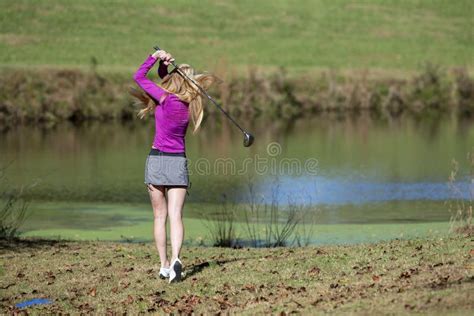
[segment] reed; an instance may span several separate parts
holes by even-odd
[[[236,204],[228,200],[226,196],[224,195],[220,206],[215,213],[209,214],[207,211],[202,214],[205,219],[203,222],[204,226],[207,228],[211,242],[213,247],[238,247],[237,227],[236,208]]]
[[[10,241],[18,238],[21,232],[19,230],[26,220],[31,214],[28,210],[29,201],[24,198],[24,191],[25,191],[34,184],[32,184],[18,188],[12,188],[6,185],[6,166],[2,166],[0,169],[0,240],[5,240]]]
[[[467,155],[469,171],[465,177],[460,173],[459,164],[456,160],[452,159],[452,169],[448,181],[448,185],[451,191],[452,199],[447,202],[449,211],[451,215],[450,222],[450,229],[454,232],[466,234],[471,236],[474,235],[474,226],[472,222],[473,217],[474,199],[474,147]],[[470,186],[468,195],[469,199],[465,199],[463,189],[455,182],[459,178],[466,178]]]

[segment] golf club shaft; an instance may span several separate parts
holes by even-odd
[[[246,133],[244,129],[223,109],[204,89],[191,78],[186,75],[186,74],[180,71],[180,70],[174,61],[171,61],[171,63],[176,69],[180,74],[189,80],[211,101],[219,110],[245,134]],[[161,50],[158,46],[154,46],[155,51],[156,50]]]

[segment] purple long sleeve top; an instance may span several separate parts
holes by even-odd
[[[189,121],[189,116],[188,103],[181,100],[174,94],[168,92],[146,77],[147,74],[159,58],[154,57],[150,54],[145,60],[135,73],[133,77],[134,81],[151,97],[155,100],[156,104],[154,116],[155,118],[155,133],[152,147],[160,150],[164,152],[179,153],[185,152],[185,137]],[[160,62],[158,73],[162,79],[167,73],[167,67]]]

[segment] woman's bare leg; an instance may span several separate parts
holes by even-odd
[[[169,268],[169,262],[167,258],[166,245],[166,229],[167,209],[167,205],[165,192],[165,188],[161,186],[148,185],[148,190],[153,210],[154,216],[154,236],[156,247],[158,251],[160,258],[161,263],[161,267]]]
[[[172,252],[171,261],[179,257],[180,252],[182,244],[184,237],[184,228],[182,220],[182,211],[186,194],[186,188],[178,187],[170,187],[168,190],[168,213],[170,220],[170,232]]]

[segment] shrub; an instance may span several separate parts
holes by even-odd
[[[465,68],[459,68],[454,70],[455,82],[455,95],[459,109],[459,114],[462,116],[472,116],[474,113],[474,79],[470,78]]]
[[[236,206],[234,203],[229,203],[225,195],[224,194],[223,199],[222,207],[217,210],[217,213],[213,214],[211,218],[207,213],[205,216],[206,220],[203,224],[207,227],[212,243],[212,245],[216,247],[234,247],[238,245],[235,221],[236,223],[236,216],[235,212]]]
[[[245,220],[245,225],[249,241],[255,247],[282,247],[291,245],[290,241],[291,237],[295,235],[295,230],[304,217],[304,207],[294,203],[290,203],[286,209],[282,209],[278,200],[279,186],[274,186],[270,203],[266,203],[263,197],[257,198],[256,192],[254,191],[253,184],[248,182],[249,196],[248,206],[244,214]]]
[[[446,73],[442,70],[440,66],[430,63],[426,63],[422,72],[411,80],[408,99],[411,111],[420,114],[432,114],[428,112],[447,112],[452,102],[450,96],[451,91],[449,82],[448,82]]]
[[[0,239],[9,240],[17,238],[19,234],[19,229],[30,214],[27,213],[28,203],[23,197],[23,194],[26,188],[25,186],[18,189],[13,189],[7,190],[0,187],[0,199],[3,205],[0,206]],[[5,173],[6,167],[0,168],[0,185],[5,179]]]

